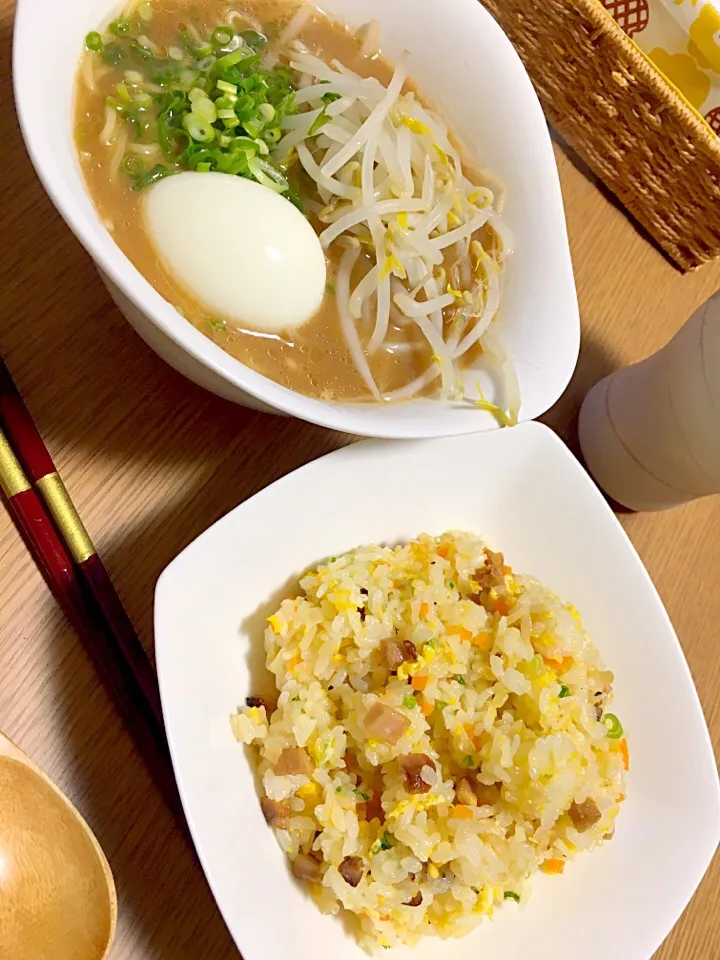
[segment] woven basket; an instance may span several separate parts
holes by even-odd
[[[720,255],[720,140],[639,51],[598,0],[481,0],[510,38],[524,62],[551,124],[682,270],[690,270]]]

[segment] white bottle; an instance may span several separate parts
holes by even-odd
[[[611,374],[592,388],[582,405],[579,422],[579,438],[585,462],[599,486],[616,501],[634,510],[662,509],[703,496],[720,492],[720,296],[719,292],[700,308],[664,348],[642,362]]]

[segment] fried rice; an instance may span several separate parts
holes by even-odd
[[[298,595],[285,599],[270,619],[265,638],[267,665],[277,681],[277,703],[254,697],[230,719],[237,740],[256,747],[263,811],[298,878],[307,883],[320,909],[330,915],[346,910],[366,950],[416,943],[420,935],[463,936],[505,902],[509,910],[528,896],[528,880],[537,870],[557,875],[574,856],[611,839],[624,792],[629,749],[619,719],[609,711],[613,678],[583,627],[578,612],[533,578],[514,573],[478,536],[452,531],[435,538],[425,535],[398,547],[368,545],[323,563],[302,578]]]

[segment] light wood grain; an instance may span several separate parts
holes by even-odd
[[[0,733],[0,796],[4,799],[0,808],[0,862],[2,866],[2,895],[0,899],[0,960],[39,960],[46,952],[48,944],[54,944],[54,960],[107,960],[113,941],[117,916],[116,892],[109,865],[93,834],[76,810],[48,777],[14,744]]]
[[[3,146],[1,208],[0,346],[148,650],[152,650],[151,617],[153,584],[166,563],[209,524],[274,479],[348,440],[310,425],[253,413],[210,396],[172,372],[148,350],[113,307],[87,256],[52,209],[26,157],[14,116],[9,76],[13,0],[0,0],[0,142]],[[172,821],[79,644],[58,611],[4,511],[0,516],[0,726],[50,774],[84,814],[106,851],[117,880],[119,903],[118,936],[111,960],[196,960],[201,943],[203,960],[228,960],[237,956],[196,861]],[[577,372],[565,396],[544,419],[573,445],[578,405],[588,388],[606,373],[655,351],[720,284],[720,263],[683,278],[646,240],[604,194],[558,147],[557,154],[565,200],[583,322],[583,345]],[[657,515],[624,515],[621,519],[657,585],[685,649],[711,729],[716,751],[720,750],[720,644],[715,640],[720,614],[720,497]],[[706,960],[720,955],[720,915],[711,908],[720,879],[718,857],[696,896],[656,960]]]

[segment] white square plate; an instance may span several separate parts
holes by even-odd
[[[512,429],[468,437],[406,443],[362,442],[321,458],[279,481],[232,511],[189,546],[161,575],[155,596],[156,653],[165,720],[180,791],[197,850],[220,908],[245,960],[358,960],[365,956],[336,919],[322,916],[289,874],[283,855],[261,814],[252,771],[243,749],[230,734],[229,715],[251,692],[263,654],[264,618],[275,609],[285,584],[319,559],[370,542],[391,542],[462,527],[480,533],[520,571],[531,573],[576,605],[616,679],[617,710],[628,732],[631,757],[628,792],[614,840],[595,853],[577,858],[561,877],[537,876],[526,909],[510,904],[466,939],[443,942],[430,937],[411,953],[418,960],[475,960],[476,956],[554,960],[648,960],[679,917],[709,864],[720,837],[720,795],[717,771],[705,722],[685,659],[661,601],[629,540],[585,472],[552,432],[535,422]]]

